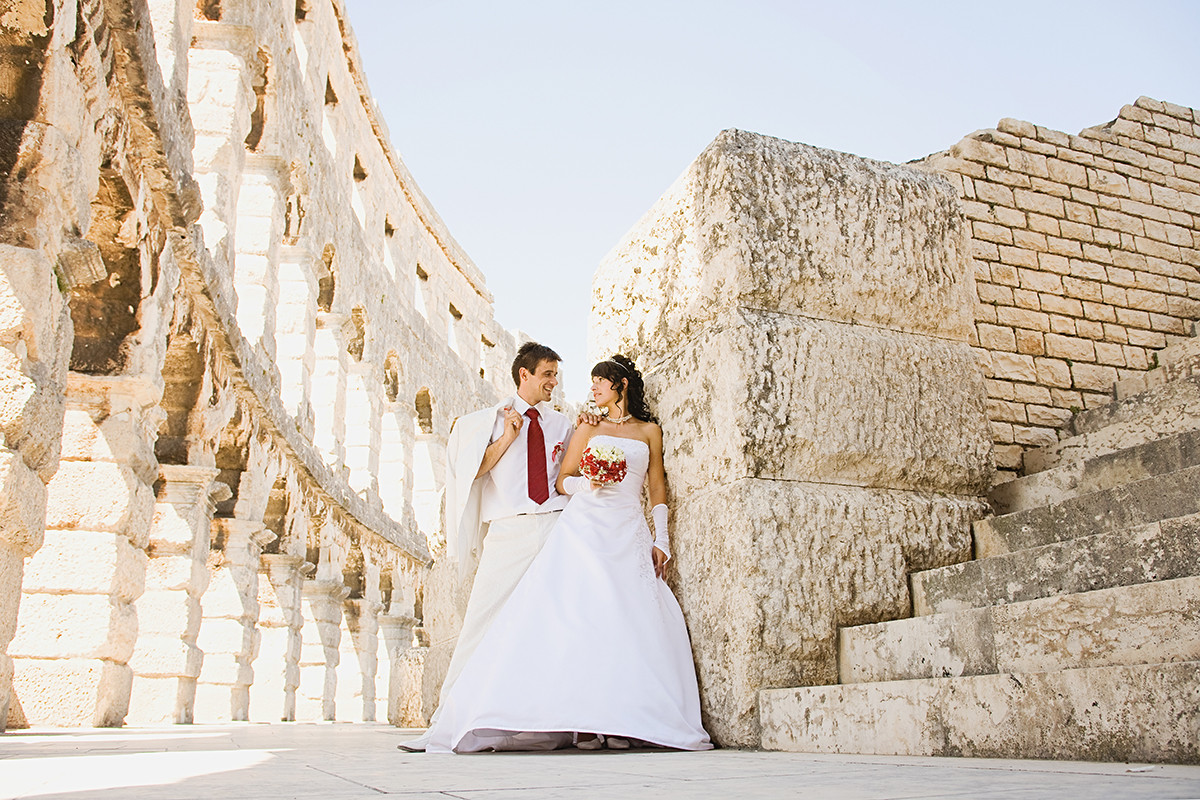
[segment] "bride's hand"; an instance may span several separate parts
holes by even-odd
[[[669,558],[662,550],[657,547],[652,547],[652,551],[651,555],[656,577],[665,580],[666,566]]]
[[[591,480],[590,484],[593,491],[597,491],[601,489],[606,488],[606,484],[596,480]]]

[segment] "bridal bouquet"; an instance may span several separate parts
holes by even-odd
[[[580,463],[580,473],[589,480],[608,486],[616,485],[623,480],[627,472],[627,462],[623,451],[616,446],[589,445],[582,455]]]

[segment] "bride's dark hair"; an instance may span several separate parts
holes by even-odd
[[[636,368],[632,360],[617,353],[610,358],[597,363],[591,370],[591,377],[601,377],[611,382],[619,397],[626,397],[626,413],[631,414],[635,419],[657,423],[657,419],[651,414],[644,397],[644,382],[641,374]],[[627,394],[623,388],[623,381],[628,381]]]

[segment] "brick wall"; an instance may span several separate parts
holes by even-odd
[[[974,341],[986,372],[997,469],[1010,473],[1020,469],[1024,449],[1055,442],[1059,426],[1076,410],[1109,402],[1114,382],[1155,366],[1155,351],[1191,333],[1193,322],[1200,318],[1200,111],[1143,97],[1123,108],[1115,121],[1071,135],[1007,118],[994,129],[972,133],[947,151],[929,156],[924,163],[947,175],[959,189],[970,228],[978,298]]]

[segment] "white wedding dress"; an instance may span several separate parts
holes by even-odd
[[[689,640],[680,607],[666,584],[655,576],[651,560],[652,539],[640,500],[649,460],[648,446],[641,441],[598,434],[590,441],[616,445],[625,451],[628,469],[625,479],[617,486],[574,494],[542,549],[497,616],[450,691],[429,734],[427,752],[476,752],[484,750],[541,750],[570,745],[573,732],[588,732],[636,739],[671,748],[700,751],[712,746],[701,724],[697,683]]]

